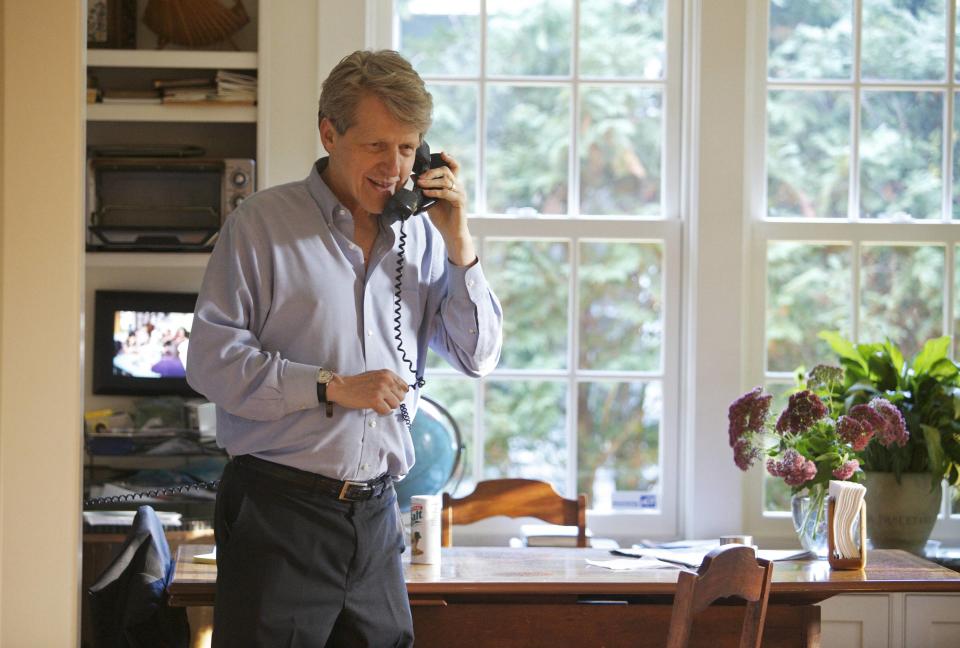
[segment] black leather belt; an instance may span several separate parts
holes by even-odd
[[[265,460],[251,455],[242,455],[231,458],[234,463],[258,475],[285,482],[310,492],[318,492],[332,496],[341,501],[364,501],[381,495],[393,481],[387,473],[369,481],[343,481]]]

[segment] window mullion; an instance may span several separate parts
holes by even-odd
[[[851,220],[859,220],[860,214],[860,157],[859,152],[861,104],[862,100],[861,81],[861,41],[860,32],[862,20],[862,0],[854,0],[853,33],[853,83],[851,103],[851,111],[850,166],[848,216]],[[854,319],[854,331],[856,331],[856,319]]]
[[[570,238],[570,269],[568,295],[568,336],[570,352],[568,358],[568,419],[567,423],[568,455],[568,483],[572,485],[569,496],[577,496],[577,451],[578,419],[579,415],[578,406],[578,375],[580,354],[579,349],[580,340],[579,335],[579,283],[578,279],[580,260],[580,250],[579,237]]]
[[[955,105],[955,34],[956,2],[947,2],[946,36],[947,50],[946,55],[947,61],[945,95],[945,109],[943,137],[944,158],[943,185],[943,197],[942,220],[949,223],[952,219],[952,207],[954,186],[953,177],[953,159],[954,137],[953,129]]]

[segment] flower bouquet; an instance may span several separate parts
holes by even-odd
[[[795,496],[807,494],[811,504],[795,522],[805,548],[819,541],[804,537],[804,530],[818,530],[825,527],[824,511],[828,484],[831,479],[862,481],[861,454],[872,441],[888,448],[906,446],[909,436],[903,416],[891,401],[878,395],[866,402],[849,406],[843,398],[844,369],[820,364],[801,377],[801,383],[778,416],[770,414],[772,396],[757,387],[735,400],[729,408],[729,440],[737,467],[746,470],[765,455],[767,473],[784,480]]]

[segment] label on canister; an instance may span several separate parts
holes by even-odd
[[[416,495],[411,497],[410,518],[410,536],[411,562],[425,564],[439,564],[441,553],[441,497],[436,495]]]

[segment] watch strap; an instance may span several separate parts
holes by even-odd
[[[327,383],[316,382],[318,402],[325,406],[325,414],[330,419],[333,415],[333,404],[327,398]]]

